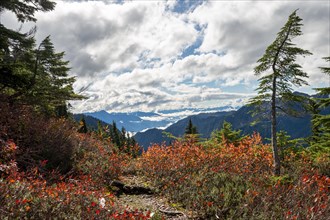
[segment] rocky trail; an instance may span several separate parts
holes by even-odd
[[[150,219],[163,219],[180,220],[191,219],[189,212],[176,204],[171,203],[168,199],[158,194],[156,189],[152,188],[149,183],[138,176],[125,176],[121,177],[119,181],[114,181],[110,184],[112,189],[116,194],[118,199],[118,203],[124,208],[129,211],[138,210],[144,212],[150,211],[152,218]]]

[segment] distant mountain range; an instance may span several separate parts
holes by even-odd
[[[197,129],[202,138],[209,138],[213,130],[220,129],[224,121],[228,121],[232,124],[234,129],[240,129],[244,135],[251,134],[256,131],[260,133],[263,138],[270,138],[270,120],[260,120],[258,124],[251,125],[255,120],[249,112],[253,110],[253,107],[245,106],[238,109],[228,106],[216,108],[198,109],[190,108],[174,110],[168,110],[156,112],[142,112],[120,113],[111,113],[104,111],[92,112],[74,115],[75,120],[79,121],[84,114],[87,125],[92,129],[96,129],[98,120],[104,125],[111,124],[115,121],[118,129],[124,128],[129,132],[134,135],[135,140],[146,149],[153,143],[159,144],[164,142],[168,143],[172,140],[165,136],[164,131],[178,137],[183,136],[186,127],[190,118]],[[284,114],[278,115],[278,131],[284,130],[293,138],[308,137],[311,133],[311,115],[304,113],[298,117],[294,117]],[[297,105],[295,108],[303,113],[301,106]],[[326,109],[322,114],[330,114],[330,109]],[[310,96],[306,94],[299,95]]]
[[[151,112],[145,113],[147,112],[122,113],[109,113],[105,111],[97,111],[99,112],[85,113],[83,114],[89,116],[90,116],[95,118],[108,124],[112,124],[114,121],[119,129],[123,128],[124,126],[127,131],[134,133],[141,131],[145,129],[156,127],[164,127],[170,123],[171,122],[165,119],[163,120],[158,120],[152,121],[154,120],[143,119],[146,118],[156,118],[160,116],[160,115]]]
[[[253,109],[253,107],[248,106],[244,106],[236,111],[209,113],[203,113],[187,117],[173,124],[165,129],[152,129],[142,132],[138,132],[134,137],[137,142],[146,149],[153,144],[160,144],[164,142],[168,143],[172,140],[164,135],[164,132],[168,132],[177,137],[183,136],[186,127],[188,124],[190,118],[195,126],[196,126],[198,131],[202,138],[209,138],[212,132],[221,128],[224,121],[230,122],[233,126],[233,129],[241,129],[243,135],[251,134],[256,131],[264,138],[270,138],[271,134],[270,120],[260,119],[259,123],[252,125],[255,120],[260,117],[252,117],[250,113]],[[296,105],[294,109],[300,110],[301,114],[299,117],[295,117],[284,114],[280,114],[277,119],[278,131],[283,130],[287,132],[292,138],[299,138],[308,137],[311,133],[311,115],[303,112],[301,105]],[[326,109],[321,114],[330,114],[330,109]],[[303,94],[307,96],[309,95]]]
[[[123,127],[129,132],[134,134],[148,129],[155,128],[165,128],[181,119],[191,115],[197,114],[201,112],[210,112],[227,111],[236,109],[230,106],[225,106],[223,107],[201,109],[203,108],[189,108],[173,110],[167,110],[156,112],[142,112],[120,113],[110,113],[104,110],[96,112],[81,113],[84,115],[92,117],[108,124],[112,124],[114,121],[119,129]],[[75,117],[80,119],[82,117]],[[80,113],[75,115],[81,115]]]
[[[195,126],[196,126],[198,131],[202,138],[209,138],[212,132],[212,131],[220,129],[224,121],[230,122],[233,126],[233,129],[241,129],[243,135],[250,134],[256,131],[260,133],[263,138],[269,138],[271,133],[270,128],[270,121],[262,121],[254,126],[250,124],[255,120],[249,112],[253,109],[251,107],[244,106],[236,111],[212,113],[206,113],[190,116],[181,120],[165,129],[152,129],[142,132],[137,133],[134,137],[137,142],[146,149],[152,144],[155,143],[159,144],[164,142],[168,143],[171,139],[163,135],[164,131],[172,134],[178,137],[183,136],[186,127],[188,124],[190,118]],[[285,115],[280,115],[278,118],[278,130],[285,130],[292,138],[305,137],[309,136],[311,133],[310,115],[307,114],[302,117],[297,118]]]

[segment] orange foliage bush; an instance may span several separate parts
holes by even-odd
[[[139,165],[144,174],[154,179],[154,183],[166,194],[171,196],[174,201],[181,203],[186,207],[195,211],[204,218],[238,219],[325,219],[329,216],[329,186],[329,177],[318,175],[306,154],[298,154],[292,153],[285,158],[283,170],[284,175],[280,177],[273,177],[272,172],[272,153],[269,145],[262,144],[261,138],[257,133],[249,137],[245,138],[237,145],[219,145],[207,148],[190,141],[176,142],[170,146],[162,146],[154,145],[145,152],[139,161]]]
[[[18,147],[16,154],[16,160],[19,168],[23,170],[28,170],[35,167],[38,167],[45,172],[56,169],[60,173],[64,174],[68,172],[72,169],[72,155],[79,141],[75,136],[74,124],[62,119],[57,119],[47,118],[39,114],[33,112],[33,108],[26,106],[14,105],[12,106],[6,103],[0,102],[0,138],[5,141],[13,140]],[[43,167],[40,167],[40,161],[47,160],[47,166]]]
[[[42,115],[33,112],[33,108],[26,106],[11,106],[8,104],[0,102],[0,135],[0,139],[4,141],[14,141],[18,148],[15,154],[15,160],[20,171],[28,171],[37,168],[41,175],[48,180],[56,181],[59,176],[76,173],[80,174],[93,175],[94,180],[102,183],[106,180],[117,178],[120,175],[131,155],[119,151],[109,142],[101,140],[89,134],[79,134],[74,123],[62,118],[47,118]]]
[[[137,211],[131,212],[124,210],[117,210],[116,205],[117,201],[113,194],[103,187],[94,187],[99,185],[94,182],[89,176],[80,176],[80,178],[66,180],[49,186],[46,181],[36,178],[32,178],[33,174],[25,175],[21,173],[16,173],[4,178],[0,179],[0,219],[50,219],[54,218],[63,219],[149,219],[150,213],[145,213]]]
[[[107,183],[112,180],[117,179],[123,172],[126,167],[128,162],[131,158],[131,155],[118,151],[111,142],[97,140],[88,134],[78,134],[80,142],[73,156],[74,160],[74,171],[78,173],[86,174],[91,175],[94,180],[102,184]]]
[[[197,173],[200,171],[206,170],[214,172],[226,172],[243,176],[247,178],[253,178],[262,175],[271,175],[272,158],[272,154],[268,146],[261,143],[261,138],[257,133],[251,137],[245,138],[238,146],[230,145],[223,147],[220,146],[211,148],[205,148],[202,146],[189,141],[180,142],[176,142],[171,146],[161,146],[155,145],[148,149],[148,151],[143,153],[140,163],[141,167],[147,175],[162,179],[165,181],[173,176],[174,179],[182,179],[185,175],[189,175],[192,173]]]
[[[15,143],[11,140],[5,141],[1,139],[0,140],[0,175],[9,175],[9,174],[17,171],[17,164],[15,159],[17,147]]]
[[[73,163],[77,165],[74,168],[73,176],[62,176],[55,172],[48,171],[47,176],[57,175],[56,181],[49,181],[51,178],[44,179],[45,171],[40,173],[43,167],[47,166],[47,161],[40,161],[40,165],[30,169],[26,172],[19,172],[16,166],[15,156],[18,149],[14,142],[10,141],[5,142],[0,138],[0,219],[51,219],[55,217],[61,219],[150,219],[150,212],[132,211],[122,210],[116,199],[106,186],[107,180],[118,177],[124,167],[125,162],[128,158],[127,155],[112,151],[112,147],[94,139],[87,135],[77,134],[80,145],[76,148],[83,152],[79,159],[77,154]]]
[[[0,102],[0,159],[0,219],[50,219],[54,218],[65,219],[150,219],[150,213],[144,213],[137,210],[133,211],[122,210],[112,193],[108,189],[106,184],[111,180],[116,179],[123,171],[132,155],[120,151],[107,141],[97,139],[89,134],[80,134],[73,123],[64,119],[49,119],[33,112],[30,107],[22,106],[12,106]]]

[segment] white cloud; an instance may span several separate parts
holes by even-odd
[[[165,3],[156,1],[148,2],[135,1],[122,4],[106,4],[99,1],[88,2],[58,2],[56,9],[49,13],[38,13],[38,25],[41,31],[37,34],[40,37],[51,32],[52,38],[60,50],[65,50],[74,67],[73,71],[80,75],[96,75],[102,72],[120,72],[126,69],[132,70],[132,69],[143,66],[145,62],[154,59],[159,58],[162,63],[167,62],[176,57],[189,45],[194,42],[198,34],[192,24],[188,24],[181,19],[165,11]]]
[[[207,4],[204,4],[189,15],[192,20],[201,24],[206,24],[204,40],[198,51],[207,52],[215,51],[225,53],[223,58],[225,63],[231,67],[224,66],[225,71],[230,74],[225,74],[225,80],[223,86],[232,86],[240,84],[241,79],[248,80],[246,79],[256,80],[253,76],[253,67],[256,61],[264,52],[266,48],[275,38],[276,34],[286,21],[289,14],[294,10],[302,6],[300,2],[289,3],[285,2],[242,2],[216,1],[211,1]],[[307,32],[299,39],[297,39],[298,45],[310,50],[317,54],[317,63],[314,57],[300,60],[304,68],[311,76],[310,82],[314,85],[319,77],[316,67],[320,60],[320,54],[329,54],[329,34],[327,24],[329,27],[329,12],[323,11],[329,8],[329,3],[322,2],[324,10],[319,4],[307,3],[297,13],[303,17],[307,17],[309,22],[305,22],[304,32]],[[318,17],[322,19],[317,19],[315,14],[310,14],[316,11],[320,13]],[[310,48],[312,44],[314,48]],[[324,51],[328,49],[327,53]]]
[[[174,1],[130,1],[114,4],[108,1],[56,1],[57,5],[54,11],[46,13],[37,13],[38,41],[50,34],[56,48],[60,51],[65,51],[72,67],[72,75],[77,75],[76,89],[91,85],[82,93],[91,98],[80,102],[74,102],[75,111],[94,111],[103,109],[113,111],[151,110],[174,109],[184,107],[211,107],[229,104],[240,105],[253,93],[257,83],[253,71],[256,62],[262,55],[268,45],[272,42],[292,11],[299,8],[298,15],[304,19],[303,35],[295,40],[298,45],[313,52],[313,56],[298,60],[310,76],[309,82],[315,87],[323,84],[318,81],[320,77],[325,78],[317,67],[327,65],[321,58],[330,55],[329,13],[330,3],[322,1],[311,2],[297,1],[290,2],[280,1],[209,1],[193,5],[192,9],[181,13],[171,11],[181,3]],[[7,16],[2,21],[13,24],[13,17]],[[185,52],[189,47],[194,48],[189,52]],[[302,89],[308,91],[310,86]]]

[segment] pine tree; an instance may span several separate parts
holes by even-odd
[[[80,121],[79,123],[79,127],[78,132],[83,133],[87,133],[88,131],[87,125],[86,124],[85,117],[83,116]]]
[[[110,130],[111,130],[111,139],[114,144],[118,147],[120,148],[122,147],[121,144],[119,132],[115,121],[113,121],[112,126]]]
[[[48,0],[7,0],[5,1],[1,1],[0,4],[0,13],[5,10],[9,10],[15,14],[19,22],[25,22],[29,21],[36,22],[36,18],[34,16],[35,13],[39,11],[43,11],[44,12],[53,10],[56,4],[55,2]]]
[[[301,24],[302,19],[296,14],[297,10],[296,9],[289,17],[287,22],[277,35],[275,41],[267,48],[265,53],[258,61],[259,65],[255,67],[254,71],[257,76],[264,72],[270,70],[270,73],[259,78],[259,86],[257,89],[258,95],[249,101],[251,105],[262,106],[266,103],[270,103],[271,115],[271,143],[273,151],[274,163],[274,175],[280,175],[281,162],[278,154],[277,141],[277,110],[280,109],[287,112],[282,105],[279,105],[279,100],[283,103],[287,103],[302,100],[293,94],[292,90],[292,86],[296,86],[307,85],[307,82],[303,79],[308,77],[306,73],[301,70],[301,66],[295,62],[298,55],[310,55],[310,52],[297,47],[292,43],[292,39],[298,36],[302,35],[301,29],[302,23]]]
[[[29,32],[23,33],[9,29],[0,23],[0,77],[0,92],[8,92],[11,94],[27,87],[31,87],[31,80],[33,80],[33,72],[31,72],[31,68],[33,65],[33,48],[35,45],[35,41],[33,36],[37,28],[32,28]],[[50,11],[54,9],[55,3],[48,0],[11,0],[9,1],[0,1],[0,14],[6,10],[13,12],[19,22],[36,21],[34,14],[38,11]]]
[[[33,71],[34,57],[33,51],[35,46],[35,41],[33,37],[33,33],[29,33],[23,34],[7,29],[0,23],[0,88],[0,92],[7,94],[13,97],[19,96],[32,87],[33,83],[34,76],[35,76]]]
[[[34,84],[32,88],[27,91],[22,97],[28,103],[32,105],[36,106],[46,113],[53,112],[59,107],[66,106],[66,101],[80,99],[85,97],[78,95],[74,93],[73,88],[73,84],[75,81],[75,77],[69,77],[68,73],[70,69],[68,66],[69,61],[63,61],[64,52],[56,53],[53,45],[48,35],[41,43],[39,47],[35,52],[36,56],[35,59],[34,76]]]
[[[311,146],[314,151],[326,151],[330,153],[330,114],[325,115],[321,114],[321,110],[330,106],[330,87],[326,87],[324,88],[319,88],[315,89],[321,97],[322,96],[324,98],[311,99],[310,101],[313,105],[308,106],[315,112],[311,111],[312,115],[312,129]],[[320,67],[321,71],[330,76],[330,67]],[[330,57],[323,58],[328,62],[330,62]]]
[[[72,100],[81,99],[85,97],[73,93],[73,84],[76,78],[67,76],[69,71],[68,62],[63,60],[64,52],[56,53],[49,36],[42,41],[38,48],[35,48],[35,42],[34,35],[36,30],[35,28],[26,34],[11,30],[0,24],[0,93],[5,95],[11,104],[15,102],[34,106],[36,110],[49,114],[60,116],[67,116],[67,101]],[[55,3],[48,0],[17,0],[13,1],[0,1],[0,13],[5,10],[12,11],[20,22],[32,21],[36,21],[34,14],[38,11],[48,11],[54,9]]]
[[[297,148],[301,143],[304,140],[302,139],[292,139],[291,137],[286,131],[282,130],[278,132],[277,133],[277,141],[279,152],[279,153],[281,160],[284,159],[285,155],[287,150],[291,148],[292,149],[297,149]]]
[[[306,107],[308,112],[310,112],[311,116],[311,122],[312,120],[311,127],[312,136],[308,138],[308,142],[309,142],[313,143],[316,142],[321,133],[320,128],[320,124],[315,121],[319,117],[320,113],[320,106],[318,101],[314,98],[310,98],[308,101],[307,105]]]
[[[98,136],[103,138],[104,132],[104,131],[103,127],[100,121],[98,119],[97,124],[97,134],[100,135]]]
[[[222,127],[220,131],[216,131],[212,132],[211,137],[211,139],[215,140],[218,143],[224,144],[225,145],[229,143],[232,144],[236,145],[237,144],[241,141],[243,137],[241,135],[241,130],[235,130],[232,128],[232,124],[226,121],[224,121]]]
[[[197,127],[193,125],[192,121],[190,118],[187,126],[185,129],[185,135],[193,135],[198,134]]]
[[[120,146],[124,146],[123,147],[126,145],[127,147],[127,138],[126,129],[123,127],[122,127],[120,135],[120,139],[119,137],[120,141]]]

